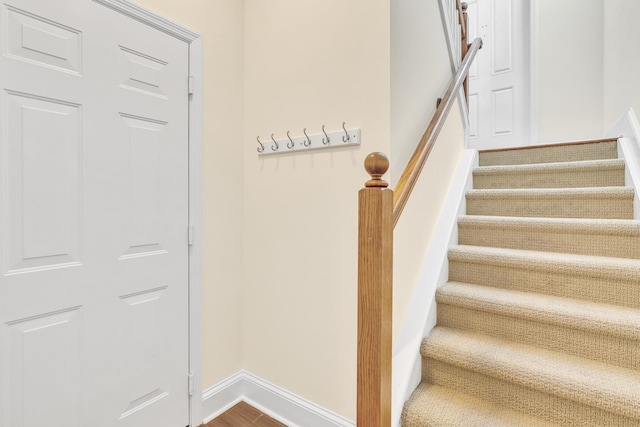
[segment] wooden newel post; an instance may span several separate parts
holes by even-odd
[[[393,243],[393,192],[381,178],[388,170],[389,162],[384,153],[372,153],[364,160],[365,168],[371,178],[359,192],[358,318],[357,427],[389,427],[391,423],[391,377],[392,355],[392,265]]]

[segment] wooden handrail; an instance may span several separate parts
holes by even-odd
[[[371,178],[359,192],[358,237],[358,332],[357,355],[357,427],[389,427],[391,423],[392,328],[393,230],[451,108],[474,58],[483,43],[477,38],[472,44],[459,69],[447,89],[444,96],[397,185],[395,194],[382,179],[389,166],[389,161],[383,153],[370,153],[365,160],[365,167]]]
[[[478,51],[482,46],[482,39],[476,38],[471,45],[464,60],[453,79],[451,81],[434,115],[403,172],[395,187],[394,194],[393,221],[394,228],[398,221],[428,157],[439,134],[446,121],[449,112],[454,103],[457,94],[467,75],[471,65]]]

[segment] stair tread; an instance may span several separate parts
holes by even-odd
[[[588,231],[592,233],[599,233],[611,235],[627,235],[640,236],[640,220],[612,219],[574,218],[519,217],[482,215],[463,215],[458,218],[458,225],[490,227],[500,228],[504,230],[515,228],[526,228],[534,230],[561,231],[565,232],[580,231]]]
[[[521,318],[578,329],[632,339],[640,339],[640,310],[629,308],[554,296],[511,290],[457,282],[450,282],[437,290],[436,299],[438,303],[465,307],[515,317]]]
[[[640,373],[631,370],[538,348],[506,341],[482,335],[437,326],[423,342],[421,349],[423,357],[438,360],[448,364],[494,377],[523,386],[626,416],[640,418]]]
[[[474,169],[474,175],[485,175],[499,173],[509,173],[544,172],[560,171],[593,170],[601,169],[605,170],[616,169],[625,169],[625,161],[621,159],[600,159],[598,160],[591,160],[545,163],[522,164],[510,165],[502,165],[480,166]]]
[[[520,147],[509,149],[502,149],[486,150],[480,151],[479,162],[481,166],[499,164],[524,164],[558,162],[559,160],[566,161],[574,161],[618,158],[616,138],[606,139],[568,142],[548,144],[533,146]]]
[[[634,277],[640,280],[640,260],[635,259],[574,254],[556,253],[518,249],[500,248],[482,246],[456,245],[449,249],[448,255],[449,261],[487,262],[504,265],[519,265],[525,263],[532,269],[541,267],[545,268],[550,265],[559,266],[569,274],[593,275],[598,277],[607,276],[620,279]]]
[[[614,198],[633,198],[634,190],[632,187],[623,187],[616,186],[612,187],[590,187],[568,188],[544,188],[506,189],[471,189],[466,192],[467,198],[498,197],[542,197],[557,198],[561,199],[571,197]]]
[[[450,389],[431,384],[421,383],[412,396],[405,409],[403,416],[404,425],[436,427],[440,426],[499,427],[537,427],[552,426],[550,424],[516,411],[511,410],[486,400],[481,399]]]

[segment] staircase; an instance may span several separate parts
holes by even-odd
[[[402,426],[640,426],[640,221],[633,221],[633,189],[625,186],[625,164],[618,157],[616,140],[610,140],[480,153],[480,167],[474,171],[474,189],[467,193],[467,214],[458,220],[459,244],[449,250],[449,282],[437,291],[437,325],[422,343],[422,381],[403,408]]]

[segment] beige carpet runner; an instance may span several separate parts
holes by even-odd
[[[449,251],[449,282],[437,291],[437,325],[422,342],[422,381],[403,408],[402,426],[640,426],[640,221],[633,220],[633,189],[625,186],[625,164],[618,157],[616,141],[606,141],[480,153],[480,167],[474,171],[474,189],[467,194],[466,214],[458,220],[459,243]]]

